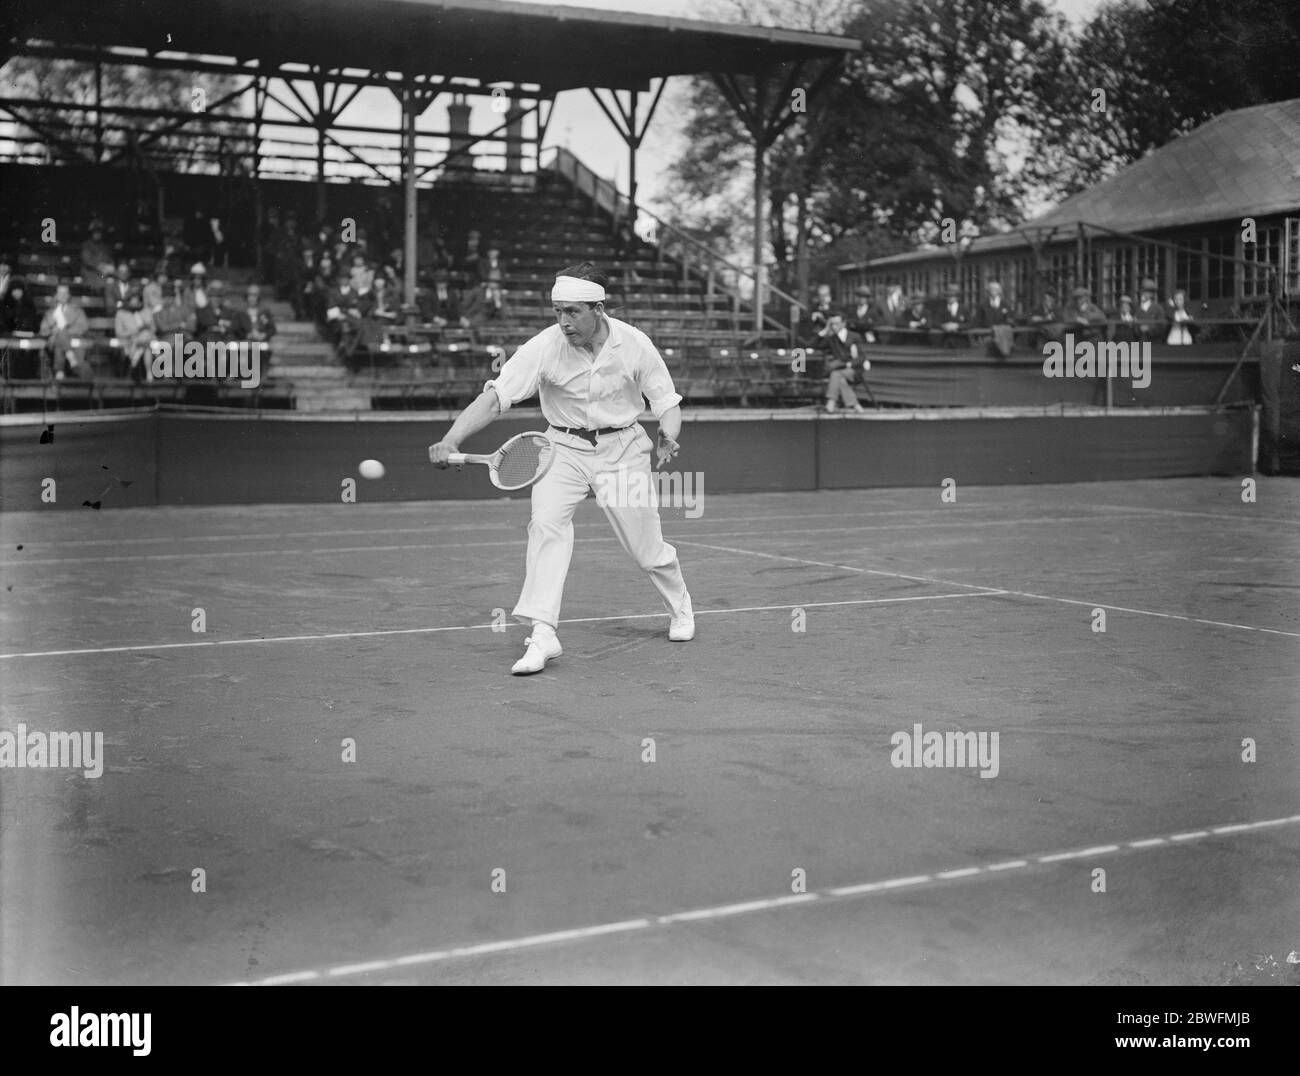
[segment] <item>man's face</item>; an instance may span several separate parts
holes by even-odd
[[[130,278],[130,266],[126,263],[120,263],[117,268],[118,280],[124,281]]]
[[[66,285],[59,285],[56,290],[55,297],[56,304],[67,304],[70,300],[70,288]]]
[[[828,320],[828,327],[831,333],[838,335],[842,330],[844,326],[844,320],[842,316],[838,315],[833,315]]]
[[[590,344],[599,327],[603,310],[603,304],[597,303],[593,307],[584,302],[552,303],[557,322],[568,342],[576,346],[586,346]]]

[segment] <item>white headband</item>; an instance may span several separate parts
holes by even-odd
[[[599,283],[570,276],[561,275],[557,277],[551,293],[552,302],[591,302],[602,301],[606,299],[605,289]]]

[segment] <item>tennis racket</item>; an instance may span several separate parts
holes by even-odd
[[[492,454],[449,453],[446,461],[454,466],[470,462],[488,466],[491,482],[500,489],[510,491],[526,488],[541,479],[549,469],[555,457],[554,444],[545,433],[531,431],[515,435]]]

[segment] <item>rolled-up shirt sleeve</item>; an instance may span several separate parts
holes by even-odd
[[[683,398],[675,389],[671,375],[661,355],[648,337],[642,337],[637,382],[639,388],[648,401],[651,411],[657,420],[668,410],[681,403]]]
[[[484,390],[492,389],[497,394],[502,414],[513,405],[529,398],[537,393],[540,381],[542,350],[535,337],[520,347],[511,358],[504,363],[497,377],[486,381]]]

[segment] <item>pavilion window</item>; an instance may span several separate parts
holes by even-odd
[[[1285,237],[1284,246],[1283,291],[1285,295],[1292,297],[1300,296],[1300,218],[1287,218],[1284,222]]]
[[[1235,294],[1236,264],[1231,260],[1235,254],[1235,245],[1236,233],[1230,233],[1225,235],[1211,236],[1206,239],[1206,253],[1205,300],[1231,299]]]
[[[1280,268],[1283,249],[1283,228],[1279,226],[1271,226],[1258,229],[1258,243],[1243,245],[1243,255],[1245,260],[1255,263],[1259,268],[1245,267],[1243,274],[1243,298],[1250,299],[1267,297],[1269,274],[1267,267]]]

